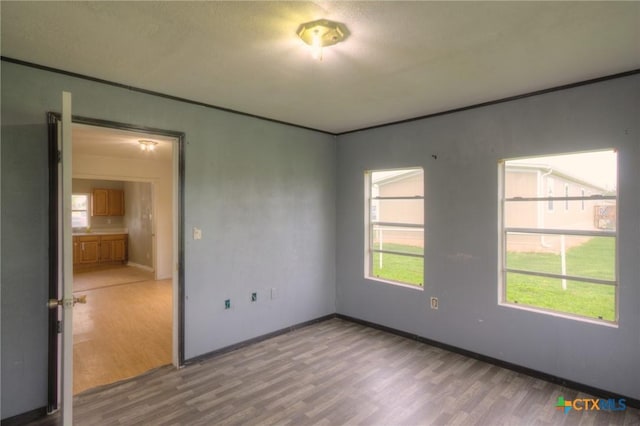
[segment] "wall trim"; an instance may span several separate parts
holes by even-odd
[[[47,416],[47,410],[44,406],[29,411],[24,413],[20,414],[1,420],[0,423],[3,426],[14,426],[25,425],[43,418]]]
[[[637,74],[640,74],[640,68],[627,71],[577,82],[521,94],[480,103],[462,107],[400,120],[352,130],[336,133],[335,136],[340,136],[363,131],[375,129],[422,120],[435,117],[451,114],[469,110],[508,102],[545,94],[593,84],[625,77]]]
[[[318,323],[336,318],[396,335],[456,353],[532,377],[563,386],[577,391],[604,398],[625,398],[628,407],[640,408],[640,400],[618,394],[576,382],[504,361],[461,348],[419,336],[414,334],[339,313],[333,313],[294,325],[250,339],[185,360],[183,366],[187,366],[198,363],[277,336]],[[0,421],[2,426],[13,426],[22,425],[43,418],[47,415],[46,408],[42,407]]]
[[[129,266],[147,271],[148,272],[153,272],[155,271],[154,268],[144,265],[133,262],[128,261],[127,264],[127,266]]]
[[[276,123],[335,136],[335,134],[327,131],[270,118],[261,116],[203,102],[193,100],[137,87],[111,81],[73,72],[21,60],[4,56],[0,56],[0,61],[11,63],[77,78],[125,89],[131,91],[163,98],[217,110],[249,117],[257,119]]]
[[[185,366],[197,363],[214,357],[234,351],[241,348],[273,338],[314,324],[336,318],[336,313],[330,314],[284,328],[259,336],[247,340],[219,349],[185,360]]]
[[[618,399],[623,397],[626,401],[626,405],[635,408],[640,408],[640,400],[615,393],[542,372],[526,367],[515,364],[451,345],[426,338],[418,335],[360,319],[337,313],[335,317],[340,319],[376,329],[403,337],[436,347],[481,361],[525,375],[569,388],[598,397],[609,399],[610,398]]]
[[[11,63],[91,81],[145,94],[231,113],[303,129],[327,134],[335,137],[363,131],[391,126],[464,111],[493,105],[577,87],[625,77],[640,73],[640,69],[636,69],[577,82],[512,96],[439,112],[409,118],[340,132],[332,132],[265,117],[232,109],[149,90],[73,72],[34,63],[0,55],[0,61]]]

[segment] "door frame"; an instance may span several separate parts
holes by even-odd
[[[175,138],[173,150],[174,154],[173,164],[177,164],[177,177],[174,170],[173,179],[174,206],[177,217],[173,219],[177,229],[174,229],[173,247],[175,266],[174,272],[177,276],[177,311],[174,315],[172,332],[178,332],[172,343],[173,363],[178,368],[184,366],[185,359],[184,338],[185,314],[184,230],[185,194],[185,150],[186,134],[182,132],[72,115],[72,123],[159,135]],[[61,160],[61,155],[58,146],[58,124],[61,120],[61,114],[56,112],[47,112],[48,138],[49,194],[49,284],[49,299],[60,299],[59,276],[62,266],[59,262],[60,249],[57,243],[60,237],[59,220],[60,222],[59,207],[61,202],[58,189],[59,172],[58,165]],[[47,413],[55,412],[59,406],[60,379],[59,362],[61,324],[57,308],[49,311],[48,336],[48,392]]]

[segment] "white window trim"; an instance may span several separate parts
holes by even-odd
[[[508,232],[529,231],[534,231],[526,228],[505,228],[505,213],[506,201],[530,201],[534,199],[540,201],[549,200],[551,197],[521,197],[505,198],[506,165],[507,159],[499,161],[498,186],[499,195],[498,218],[498,305],[516,309],[544,314],[589,323],[617,328],[619,323],[619,225],[614,232],[610,231],[579,231],[563,229],[536,228],[534,233],[545,234],[584,235],[590,234],[615,238],[616,256],[614,262],[615,280],[607,283],[600,282],[605,280],[594,280],[581,277],[574,277],[567,275],[561,276],[567,279],[606,285],[613,285],[615,289],[615,319],[612,321],[528,305],[511,303],[506,300],[506,272],[523,272],[518,270],[509,270],[506,266],[506,237]],[[600,199],[604,200],[611,199],[615,200],[617,206],[619,199],[619,195],[613,196],[585,196],[584,188],[578,197],[553,197],[552,200],[573,200],[582,201]],[[546,274],[526,272],[534,275],[545,276]]]
[[[71,196],[83,195],[87,197],[87,210],[86,208],[87,216],[87,223],[85,227],[75,227],[78,228],[90,228],[91,224],[91,208],[92,198],[90,193],[77,192],[73,192]],[[84,210],[73,210],[72,208],[72,213],[76,211],[86,211]]]
[[[377,277],[373,275],[372,254],[375,250],[371,250],[371,229],[373,224],[371,221],[371,207],[373,202],[372,193],[372,174],[376,172],[398,170],[420,170],[424,173],[423,167],[405,167],[407,168],[389,169],[378,169],[366,170],[364,174],[365,185],[364,210],[365,214],[364,219],[364,278],[370,280],[416,290],[423,291],[425,286],[424,260],[425,258],[424,253],[420,255],[381,251],[383,253],[388,253],[411,257],[419,257],[423,259],[422,284],[421,286],[411,284]],[[424,191],[422,196],[390,197],[397,199],[422,199],[424,203]],[[405,227],[416,227],[417,224],[396,224]],[[421,226],[424,240],[424,218]],[[376,221],[375,224],[387,224],[384,222]],[[379,215],[379,208],[376,213]],[[380,200],[385,198],[376,198]]]

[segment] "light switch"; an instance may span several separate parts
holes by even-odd
[[[202,230],[196,227],[194,227],[193,230],[193,238],[194,240],[198,240],[202,239]]]

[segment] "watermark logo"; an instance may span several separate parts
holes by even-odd
[[[626,401],[624,398],[616,399],[608,399],[582,398],[571,400],[566,400],[560,395],[555,406],[557,410],[562,411],[566,414],[573,409],[576,411],[624,411],[626,408]]]

